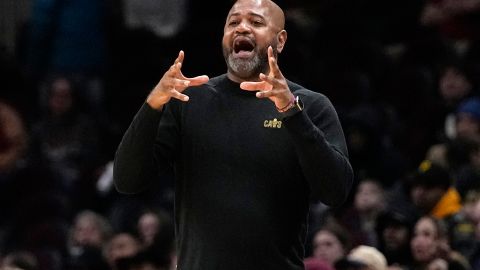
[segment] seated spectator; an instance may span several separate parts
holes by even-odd
[[[446,220],[448,231],[449,241],[452,248],[460,253],[468,259],[471,259],[477,248],[477,243],[475,235],[476,220],[475,213],[475,207],[480,201],[480,192],[470,189],[464,197],[463,206],[458,213],[457,213],[450,218]]]
[[[480,190],[480,137],[476,139],[464,138],[457,138],[448,142],[445,155],[448,161],[448,168],[455,180],[454,185],[464,201],[467,192],[471,190]]]
[[[448,241],[446,224],[439,219],[429,216],[424,216],[417,221],[414,230],[414,235],[410,243],[414,260],[412,266],[415,269],[438,269],[433,266],[440,267],[439,269],[470,269],[470,266],[466,258],[457,252],[451,249]]]
[[[354,199],[353,206],[347,210],[340,220],[341,224],[351,233],[353,246],[362,244],[374,246],[377,244],[377,239],[375,229],[378,215],[383,211],[386,205],[385,200],[385,192],[381,183],[375,179],[371,178],[366,178],[361,180],[354,195]]]
[[[91,175],[97,163],[99,154],[99,133],[95,125],[94,121],[85,114],[81,112],[80,103],[77,94],[77,90],[71,80],[65,77],[58,77],[53,79],[46,89],[45,111],[37,122],[33,125],[32,132],[32,156],[56,174],[58,188],[63,192],[70,201],[77,202],[73,199],[81,199],[78,193],[82,184],[80,180]]]
[[[108,242],[104,250],[105,257],[111,269],[118,270],[117,265],[119,259],[125,258],[132,257],[136,255],[140,252],[141,248],[140,242],[138,238],[132,234],[127,232],[119,232],[114,235]]]
[[[383,254],[373,247],[362,245],[355,248],[349,253],[347,257],[351,260],[355,260],[365,264],[368,270],[386,270],[387,266],[387,262]]]
[[[74,220],[72,228],[70,232],[69,249],[70,256],[74,259],[84,253],[85,249],[92,249],[103,250],[104,245],[105,245],[113,232],[107,219],[99,214],[89,210],[85,210],[79,213],[78,213]]]
[[[68,269],[79,270],[88,270],[92,269],[99,270],[106,270],[110,268],[103,255],[103,249],[110,238],[112,234],[112,229],[107,219],[98,213],[88,210],[83,210],[75,216],[69,236],[68,243],[68,259],[66,263]]]
[[[38,260],[35,255],[29,252],[25,251],[20,251],[16,252],[8,253],[0,264],[0,269],[4,270],[5,269],[12,269],[31,270],[35,270],[39,269]]]
[[[385,256],[389,266],[405,267],[411,263],[412,259],[410,248],[410,241],[412,234],[413,226],[416,220],[415,215],[402,209],[394,209],[393,207],[380,215],[377,221],[378,244],[378,248]]]
[[[343,257],[347,254],[350,249],[350,238],[348,232],[341,225],[333,223],[328,223],[322,227],[314,233],[313,242],[313,257],[321,259],[328,263],[331,266],[333,266],[335,262]]]
[[[460,196],[452,184],[452,180],[448,171],[440,166],[429,161],[423,161],[420,165],[418,170],[410,180],[410,198],[417,211],[422,215],[431,215],[440,219],[446,218],[458,212],[461,207],[461,200]]]
[[[147,210],[141,214],[138,220],[137,226],[138,234],[144,248],[147,248],[153,245],[155,240],[164,240],[170,238],[170,232],[173,236],[173,224],[170,216],[164,211]]]
[[[27,143],[27,135],[23,121],[18,111],[9,105],[1,101],[0,102],[0,174],[6,173],[13,169],[18,163],[22,157],[26,149]]]
[[[476,139],[480,139],[480,98],[476,97],[472,97],[467,99],[460,103],[457,109],[455,114],[456,118],[456,126],[455,124],[456,136],[457,138]]]
[[[479,23],[477,19],[476,19],[480,11],[480,2],[475,0],[427,0],[419,21],[424,25],[430,27],[435,27],[444,37],[460,41],[461,40],[471,40],[478,36],[478,29]]]
[[[475,246],[469,259],[473,269],[480,269],[480,201],[477,201],[477,202],[473,204],[471,208],[469,210],[469,215],[471,215],[473,219],[475,225],[474,232],[474,238]]]

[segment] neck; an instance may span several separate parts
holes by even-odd
[[[245,77],[240,77],[230,72],[227,72],[227,77],[231,80],[237,83],[241,83],[247,81],[260,81],[258,74],[254,75],[255,76]]]

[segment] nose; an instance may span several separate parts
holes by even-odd
[[[241,34],[245,33],[249,33],[251,30],[250,25],[249,27],[248,22],[244,21],[241,21],[237,26],[235,30],[237,33],[241,33]]]

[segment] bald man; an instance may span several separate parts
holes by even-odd
[[[303,269],[304,244],[310,200],[320,200],[329,205],[338,206],[345,200],[352,184],[352,170],[348,160],[344,137],[336,112],[326,97],[285,79],[276,60],[287,42],[287,33],[284,29],[284,14],[276,4],[268,0],[239,0],[233,5],[226,19],[222,44],[228,73],[210,79],[204,75],[190,78],[183,75],[181,69],[185,52],[180,52],[174,63],[151,92],[135,117],[117,150],[114,173],[116,187],[120,192],[134,193],[146,188],[151,181],[161,181],[162,172],[173,169],[176,181],[175,213],[178,260],[178,270],[254,270]]]

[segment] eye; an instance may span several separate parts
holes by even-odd
[[[254,26],[262,26],[263,24],[263,22],[259,20],[253,20],[252,23]]]
[[[229,22],[228,25],[231,26],[235,26],[239,24],[240,23],[236,20],[233,20]]]

